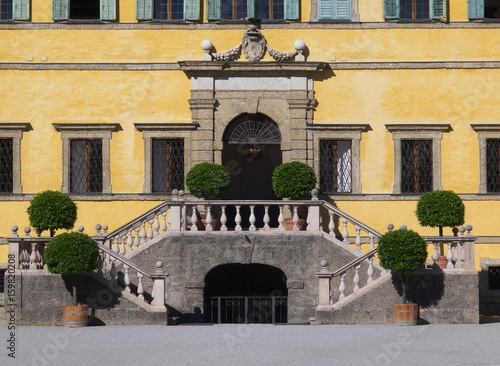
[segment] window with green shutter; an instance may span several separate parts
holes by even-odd
[[[247,18],[256,17],[262,20],[295,20],[299,19],[299,0],[207,0],[207,18],[210,20],[243,20]]]
[[[435,20],[447,18],[447,0],[384,0],[384,15],[385,19],[394,20],[418,20],[433,19]]]
[[[318,0],[318,20],[352,20],[352,13],[351,9],[352,5],[352,0]]]
[[[117,9],[116,8],[116,0],[53,0],[53,19],[56,20],[116,20]]]
[[[486,19],[500,19],[500,0],[468,0],[468,15],[469,19],[473,20]]]
[[[188,20],[193,21],[200,20],[200,15],[201,11],[200,4],[200,0],[137,0],[137,19],[140,20]]]
[[[0,20],[30,20],[30,0],[0,0]]]

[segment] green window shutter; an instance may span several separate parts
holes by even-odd
[[[334,19],[334,5],[336,1],[334,0],[318,0],[318,20],[329,20]]]
[[[447,8],[446,1],[448,0],[431,0],[430,3],[430,10],[431,14],[430,18],[433,19],[440,19],[447,18]]]
[[[257,1],[255,0],[247,0],[247,18],[251,18],[256,16],[257,12]]]
[[[299,18],[299,0],[285,0],[285,19],[290,20],[298,20]]]
[[[30,0],[14,0],[13,3],[13,19],[16,20],[29,20],[30,18]]]
[[[53,20],[67,20],[69,17],[69,1],[67,0],[53,0],[52,3],[53,16]]]
[[[116,20],[116,0],[100,0],[100,10],[101,14],[100,16],[101,20]]]
[[[137,19],[140,20],[151,20],[153,17],[153,0],[137,0]]]
[[[399,0],[384,0],[384,18],[387,19],[399,19],[399,11],[400,13],[399,4]]]
[[[220,20],[221,16],[221,0],[207,0],[207,19],[210,20]]]
[[[471,19],[482,19],[485,17],[484,12],[484,0],[468,0],[468,18]]]
[[[200,20],[200,0],[184,0],[184,19],[187,20]]]
[[[351,18],[351,0],[336,0],[335,3],[335,19],[344,20],[350,20]]]

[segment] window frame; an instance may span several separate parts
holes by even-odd
[[[424,19],[409,19],[400,17],[401,0],[383,0],[384,16],[385,19],[390,21],[413,22],[440,21],[438,20],[448,19],[448,11],[447,0],[429,0],[429,17]]]
[[[184,171],[185,176],[192,165],[192,156],[187,152],[192,152],[192,146],[191,131],[195,130],[200,125],[193,123],[134,123],[135,127],[137,131],[142,132],[142,136],[144,141],[144,174],[143,193],[163,195],[170,194],[163,192],[153,192],[153,173],[152,169],[153,163],[152,139],[184,139]]]
[[[30,7],[31,0],[12,0],[12,10],[11,17],[9,18],[4,19],[0,19],[0,23],[3,22],[10,22],[15,21],[30,20],[30,11],[31,5]]]
[[[420,195],[424,193],[402,193],[401,187],[402,181],[402,157],[401,140],[432,140],[432,158],[433,162],[432,173],[432,190],[442,190],[441,159],[441,147],[442,133],[450,130],[450,124],[385,124],[386,128],[392,135],[394,143],[394,175],[393,194],[416,195]]]
[[[479,182],[478,193],[485,194],[498,195],[498,192],[491,192],[491,193],[487,191],[487,140],[493,139],[496,140],[500,140],[500,124],[471,124],[471,128],[476,132],[479,142]]]
[[[362,194],[360,163],[360,144],[363,132],[370,130],[370,125],[366,124],[311,124],[306,128],[313,133],[313,152],[314,166],[317,177],[320,177],[320,140],[351,140],[351,192],[325,193],[329,195],[345,195]]]
[[[12,192],[1,193],[1,195],[18,194],[22,194],[21,173],[21,140],[23,136],[23,132],[26,132],[32,130],[31,123],[12,123],[7,122],[3,123],[0,123],[0,139],[12,139],[12,153],[13,157],[12,166],[13,171],[12,178]]]
[[[70,9],[70,0],[52,0],[52,19],[56,21],[88,22],[113,21],[117,21],[117,0],[99,0],[99,18],[81,19],[80,18],[74,19],[71,18]]]
[[[62,146],[62,179],[61,192],[74,195],[99,195],[111,193],[112,189],[110,178],[110,141],[112,137],[112,133],[119,130],[120,125],[116,123],[76,123],[72,124],[68,123],[54,123],[53,125],[57,132],[61,132]],[[98,193],[94,192],[90,193],[74,193],[70,191],[71,163],[71,140],[87,140],[102,140],[102,192]]]
[[[500,22],[500,17],[498,18],[490,18],[486,17],[486,0],[468,0],[468,16],[469,20],[474,21],[479,21],[496,22]]]
[[[338,5],[337,0],[311,0],[311,20],[321,22],[359,22],[360,18],[358,0],[348,0],[349,6],[349,15],[345,16],[339,15],[338,9]],[[327,11],[331,11],[331,17],[321,11],[327,6],[329,1],[331,2],[331,5],[327,7]]]

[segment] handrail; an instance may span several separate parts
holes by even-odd
[[[341,216],[349,221],[354,224],[358,226],[365,231],[372,234],[376,237],[381,237],[382,235],[381,233],[371,228],[370,227],[351,216],[347,214],[330,203],[326,201],[321,201],[323,202],[322,206],[330,210],[335,212],[337,215]]]
[[[363,261],[368,258],[372,256],[377,252],[377,248],[375,248],[370,251],[359,257],[333,272],[331,276],[335,277],[345,272]]]

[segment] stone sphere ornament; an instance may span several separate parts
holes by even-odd
[[[305,49],[306,45],[305,41],[301,40],[296,40],[294,43],[294,48],[298,51],[303,51]]]
[[[213,45],[211,41],[209,40],[203,40],[201,43],[201,48],[205,51],[210,51],[212,49]]]

